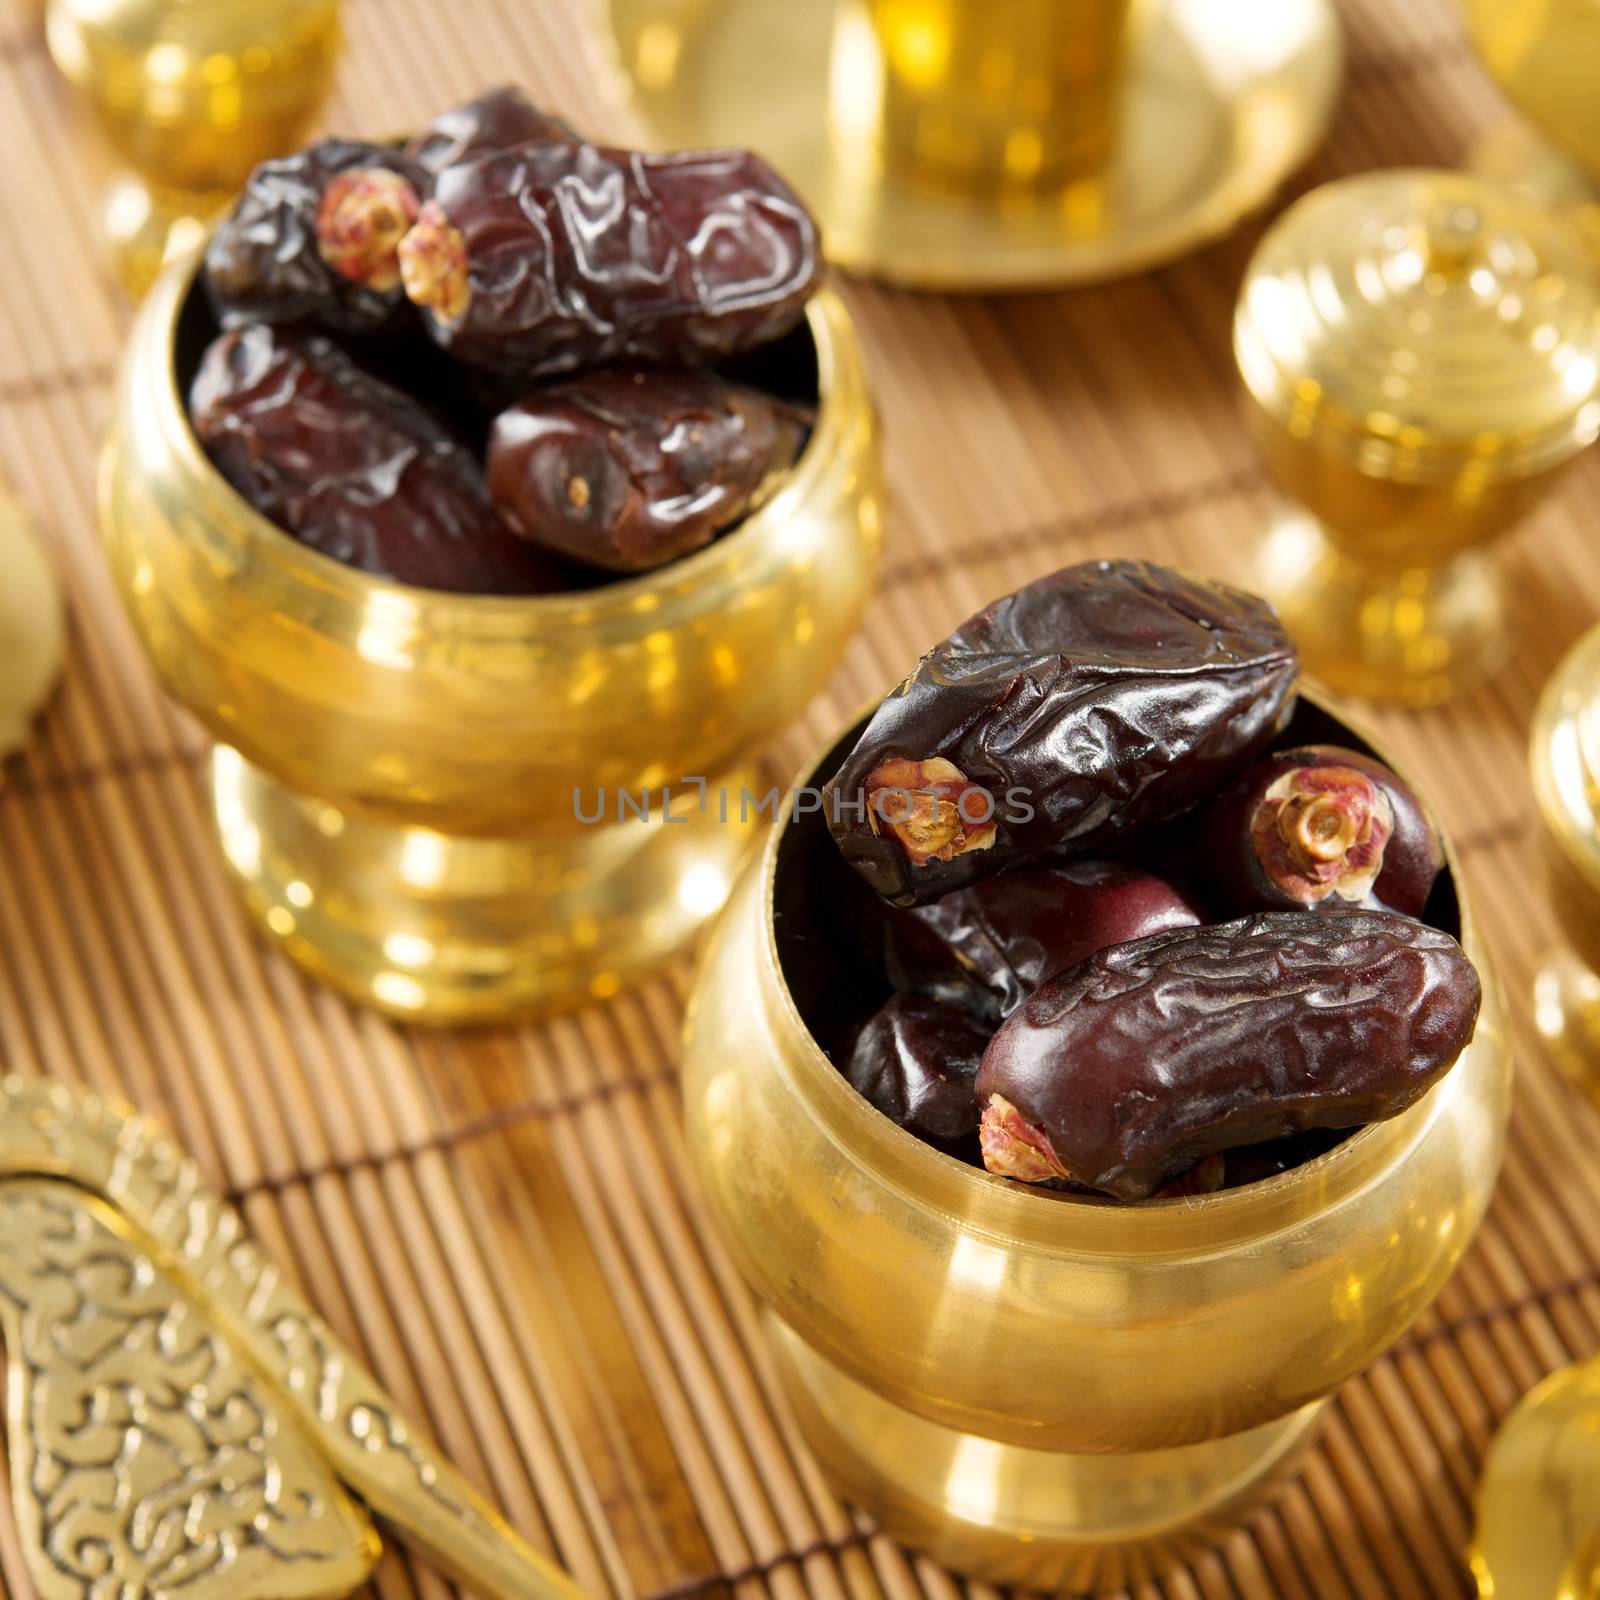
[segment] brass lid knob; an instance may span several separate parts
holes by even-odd
[[[1467,175],[1403,169],[1328,184],[1291,207],[1266,234],[1248,269],[1235,326],[1236,354],[1247,388],[1259,405],[1299,440],[1348,460],[1369,477],[1419,484],[1455,480],[1466,472],[1490,482],[1523,477],[1555,466],[1600,436],[1600,302],[1593,262],[1576,230],[1509,190]]]

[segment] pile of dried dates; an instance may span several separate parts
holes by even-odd
[[[1481,997],[1477,971],[1450,934],[1424,920],[1444,863],[1436,830],[1413,792],[1388,768],[1358,749],[1292,742],[1298,659],[1272,608],[1253,596],[1143,562],[1085,562],[1040,579],[971,617],[884,699],[822,793],[822,817],[860,885],[866,943],[892,994],[833,1043],[832,1055],[851,1083],[875,1106],[928,1143],[1020,1182],[1131,1201],[1204,1192],[1274,1174],[1326,1150],[1353,1128],[1401,1113],[1442,1076],[1472,1039]]]
[[[759,508],[798,460],[812,425],[812,408],[717,369],[795,330],[822,271],[816,226],[795,194],[756,156],[732,149],[649,155],[592,144],[509,88],[444,113],[403,147],[330,139],[258,167],[208,247],[202,278],[222,332],[205,353],[189,394],[192,423],[215,465],[254,507],[309,546],[365,571],[409,584],[461,592],[536,594],[650,570],[703,546]]]

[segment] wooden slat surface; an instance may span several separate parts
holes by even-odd
[[[206,840],[203,737],[158,694],[121,616],[95,543],[93,462],[126,313],[99,258],[94,225],[104,159],[41,49],[33,0],[0,0],[0,214],[9,248],[0,312],[0,473],[31,501],[52,538],[72,597],[75,644],[64,690],[0,793],[0,1067],[118,1090],[168,1122],[345,1338],[526,1533],[599,1594],[666,1600],[725,1589],[747,1600],[993,1600],[892,1547],[833,1499],[799,1444],[754,1327],[753,1312],[688,1185],[673,1066],[686,968],[546,1027],[455,1039],[408,1031],[349,1008],[252,942]],[[1338,1402],[1315,1455],[1283,1497],[1192,1570],[1136,1592],[1140,1599],[1462,1595],[1472,1485],[1493,1425],[1543,1372],[1600,1348],[1600,1123],[1543,1061],[1530,1005],[1532,972],[1556,939],[1522,748],[1538,685],[1600,607],[1600,461],[1591,458],[1515,539],[1510,557],[1519,647],[1501,676],[1449,711],[1377,717],[1385,738],[1426,778],[1460,845],[1511,1002],[1520,1076],[1506,1173],[1482,1238],[1433,1311]],[[1098,291],[997,300],[939,300],[849,285],[884,415],[893,505],[884,582],[831,687],[772,752],[788,771],[838,719],[982,601],[1046,568],[1090,554],[1146,553],[1241,578],[1272,497],[1237,419],[1228,316],[1255,227],[1161,273]],[[586,127],[626,136],[629,119],[598,83],[581,33],[586,0],[347,0],[350,48],[329,126],[385,133],[508,76]],[[1377,165],[1455,163],[1508,113],[1467,49],[1452,0],[1345,0],[1350,79],[1329,143],[1297,187]],[[395,1554],[375,1586],[386,1597],[449,1595],[447,1584]],[[29,1598],[12,1529],[0,1505],[0,1590]]]

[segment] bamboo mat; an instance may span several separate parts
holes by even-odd
[[[414,1033],[348,1007],[251,941],[208,841],[201,734],[159,695],[122,618],[96,545],[93,462],[126,313],[100,264],[96,151],[40,46],[33,0],[0,0],[0,215],[7,245],[0,308],[0,472],[39,509],[70,588],[76,634],[68,678],[34,745],[0,789],[0,1067],[118,1090],[171,1125],[342,1335],[519,1527],[596,1593],[664,1600],[722,1591],[753,1600],[993,1600],[891,1546],[832,1498],[798,1442],[737,1283],[689,1186],[677,1113],[674,1062],[686,968],[545,1027],[467,1038]],[[1600,1349],[1600,1122],[1543,1061],[1530,1002],[1533,967],[1555,939],[1522,747],[1540,682],[1600,607],[1600,459],[1592,454],[1511,551],[1519,649],[1500,678],[1448,712],[1378,717],[1383,736],[1425,777],[1456,838],[1512,1004],[1521,1078],[1505,1175],[1483,1236],[1433,1312],[1339,1400],[1303,1475],[1218,1552],[1138,1598],[1461,1595],[1472,1486],[1492,1427],[1546,1370]],[[1254,228],[1169,270],[1101,291],[997,301],[921,298],[850,285],[885,421],[893,506],[884,581],[833,685],[772,753],[782,772],[977,604],[1043,570],[1092,554],[1148,554],[1241,578],[1271,496],[1235,414],[1229,315]],[[385,134],[508,76],[589,129],[627,134],[627,117],[595,81],[581,35],[581,0],[347,0],[350,47],[329,126]],[[1304,184],[1378,165],[1454,163],[1509,114],[1469,53],[1452,0],[1346,0],[1350,77],[1332,136]],[[375,1586],[389,1600],[450,1595],[434,1574],[392,1552]],[[32,1600],[0,1501],[0,1587]]]

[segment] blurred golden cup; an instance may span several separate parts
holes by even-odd
[[[831,97],[834,128],[848,138],[870,137],[887,166],[941,185],[976,190],[1041,187],[1093,174],[1107,163],[1114,141],[1133,9],[1132,0],[843,0],[835,26]]]
[[[119,275],[130,293],[142,295],[167,260],[180,254],[198,238],[204,220],[231,198],[257,163],[297,147],[330,91],[341,41],[338,0],[48,0],[47,41],[56,64],[92,109],[121,168],[107,198],[105,222]]]

